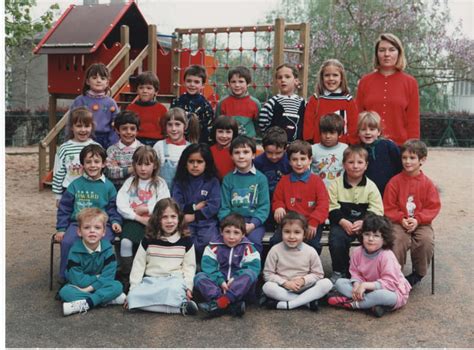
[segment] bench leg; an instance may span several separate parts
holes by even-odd
[[[432,279],[431,284],[431,294],[434,295],[435,293],[435,261],[434,250],[433,252],[431,264]]]
[[[50,267],[49,284],[49,288],[51,292],[53,285],[53,278],[54,260],[54,243],[55,245],[54,235],[51,239],[50,250]]]

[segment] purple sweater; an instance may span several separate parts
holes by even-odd
[[[93,117],[96,124],[95,131],[97,132],[106,133],[113,132],[112,123],[115,117],[119,110],[117,104],[111,97],[107,96],[99,97],[95,97],[88,95],[79,95],[73,102],[70,109],[72,110],[78,107],[86,107],[93,112]]]

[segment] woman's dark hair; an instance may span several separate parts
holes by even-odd
[[[157,202],[150,217],[147,225],[145,230],[145,234],[146,238],[151,239],[157,239],[162,238],[163,234],[161,226],[161,221],[164,211],[169,207],[178,214],[178,220],[177,233],[178,231],[183,238],[189,235],[189,233],[183,231],[183,223],[184,215],[179,206],[175,200],[171,198],[164,198]]]
[[[237,122],[233,117],[222,115],[220,115],[220,116],[216,118],[214,122],[212,127],[210,136],[212,143],[216,142],[216,129],[232,130],[233,134],[232,136],[232,140],[236,138],[238,136],[239,132],[239,126]]]
[[[205,169],[203,174],[206,179],[210,179],[217,176],[217,173],[214,161],[210,149],[208,145],[204,143],[197,144],[191,144],[185,148],[179,160],[175,177],[174,181],[183,185],[186,186],[189,184],[190,175],[187,169],[187,162],[190,156],[195,153],[199,153],[205,161]]]
[[[382,249],[391,249],[394,243],[393,228],[392,224],[388,218],[384,216],[380,216],[370,212],[368,212],[364,219],[362,229],[362,233],[357,236],[358,240],[363,244],[363,232],[375,232],[379,231],[382,235],[383,242]]]

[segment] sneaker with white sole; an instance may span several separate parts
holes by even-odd
[[[120,295],[111,301],[106,304],[108,305],[123,305],[126,299],[126,295],[125,293],[121,293]]]
[[[79,300],[71,302],[64,302],[63,305],[63,314],[64,316],[68,316],[77,313],[85,313],[90,309],[89,305],[85,299],[81,299],[83,300]]]
[[[193,301],[192,300],[188,300],[181,305],[181,312],[183,316],[190,315],[196,315],[198,312],[198,308],[197,304]]]

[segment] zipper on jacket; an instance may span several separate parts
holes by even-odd
[[[228,260],[229,266],[227,276],[227,281],[229,280],[231,276],[230,277],[231,271],[232,259],[234,247],[232,247],[230,251],[229,258],[229,262]]]

